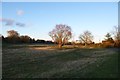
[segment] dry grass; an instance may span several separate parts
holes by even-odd
[[[36,47],[30,46],[30,47],[12,48],[3,48],[3,77],[6,78],[19,78],[17,77],[24,78],[43,78],[60,77],[85,77],[85,73],[86,75],[89,71],[88,72],[87,67],[89,67],[89,65],[96,64],[97,62],[101,62],[101,63],[105,61],[109,58],[110,55],[116,54],[117,49],[82,49],[78,48],[66,49],[61,49],[61,50],[54,48],[47,46],[49,47]],[[77,75],[74,75],[78,73],[82,73]],[[100,65],[96,66],[99,67],[99,66]]]

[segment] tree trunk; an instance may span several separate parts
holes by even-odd
[[[58,43],[59,48],[62,48],[62,38],[59,39],[59,45]]]
[[[87,45],[87,43],[85,43],[85,48]]]
[[[62,44],[58,43],[60,44],[58,44],[59,48],[62,48]]]

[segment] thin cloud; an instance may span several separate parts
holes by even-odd
[[[16,25],[20,27],[24,27],[26,25],[23,23],[17,22]]]
[[[22,14],[23,16],[24,12],[23,10],[18,10],[17,13],[17,15],[21,16]]]
[[[3,18],[1,19],[0,20],[0,21],[5,23],[6,26],[12,26],[14,24],[14,20],[12,19]]]
[[[6,25],[4,26],[13,26],[24,27],[26,25],[23,23],[19,22],[15,22],[15,20],[6,18],[0,18],[0,22],[2,22]]]

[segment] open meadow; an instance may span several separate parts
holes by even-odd
[[[2,79],[12,79],[27,78],[39,78],[37,79],[45,78],[49,79],[50,78],[76,78],[80,79],[85,78],[106,78],[115,78],[115,79],[119,78],[119,71],[118,67],[119,65],[118,56],[120,53],[120,23],[118,19],[120,16],[120,2],[116,1],[105,1],[107,0],[95,1],[91,0],[87,1],[75,0],[76,1],[68,0],[58,0],[54,1],[42,0],[1,0],[1,7],[0,11],[4,14],[0,16],[0,45],[1,46],[0,51],[1,52],[0,57],[1,67],[0,74],[2,77]]]
[[[92,49],[86,48],[67,48],[57,49],[47,45],[5,45],[7,46],[3,46],[2,53],[2,77],[5,78],[117,78],[118,76],[118,49],[114,48],[90,48]]]

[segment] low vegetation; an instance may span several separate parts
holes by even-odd
[[[54,48],[50,46],[44,45],[7,45],[3,47],[3,55],[2,53],[3,59],[3,65],[2,63],[3,68],[3,72],[2,74],[3,78],[117,78],[118,74],[118,49],[114,48],[73,48],[67,48],[64,46],[61,50],[59,49]],[[8,46],[10,47],[7,47]]]

